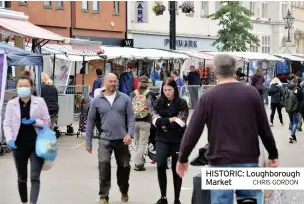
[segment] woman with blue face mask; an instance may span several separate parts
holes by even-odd
[[[17,83],[17,91],[18,97],[15,98],[9,101],[7,105],[3,124],[4,134],[9,149],[13,150],[13,155],[18,177],[18,187],[19,193],[22,203],[28,203],[27,183],[28,175],[27,170],[28,162],[30,159],[31,170],[30,174],[31,178],[30,204],[35,204],[37,203],[40,187],[40,175],[44,161],[36,155],[35,150],[36,139],[39,129],[46,125],[50,125],[50,118],[47,106],[43,98],[34,96],[32,94],[33,81],[29,75],[30,74],[26,74],[18,78]]]

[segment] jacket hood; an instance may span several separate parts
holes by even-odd
[[[293,84],[289,84],[287,86],[289,91],[290,90],[294,90],[295,89],[297,85]]]

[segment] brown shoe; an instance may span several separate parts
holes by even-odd
[[[129,199],[128,194],[122,194],[121,197],[121,201],[124,202],[128,202]]]
[[[99,203],[100,204],[109,204],[109,202],[105,199],[101,199]]]

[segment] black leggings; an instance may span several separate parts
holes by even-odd
[[[174,187],[175,196],[175,200],[179,200],[182,182],[182,178],[180,178],[176,172],[176,164],[178,159],[178,155],[180,144],[178,143],[169,143],[158,141],[156,143],[156,160],[157,164],[158,180],[161,193],[161,198],[166,197],[167,189],[167,178],[166,174],[167,164],[167,160],[171,155],[172,161],[172,168]]]
[[[18,176],[18,185],[19,193],[21,200],[23,203],[28,202],[27,188],[28,168],[28,162],[30,159],[30,168],[31,172],[30,178],[31,182],[30,201],[30,203],[36,204],[38,199],[40,188],[40,175],[44,161],[36,155],[35,151],[30,151],[26,150],[16,149],[17,150],[13,150],[13,154],[16,167]]]
[[[276,109],[277,109],[279,117],[281,123],[283,123],[282,113],[281,112],[282,108],[281,104],[277,103],[271,103],[271,109],[270,122],[273,123],[273,121]]]

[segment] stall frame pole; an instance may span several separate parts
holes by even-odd
[[[56,58],[56,54],[54,54],[53,57],[54,57],[53,62],[53,81],[55,81],[55,68]]]

